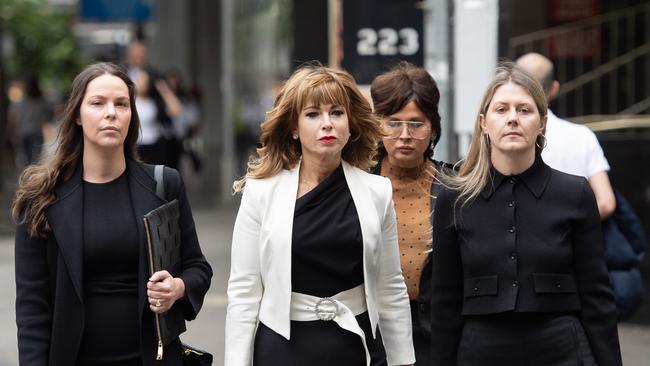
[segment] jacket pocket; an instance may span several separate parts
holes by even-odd
[[[464,297],[471,297],[491,295],[496,295],[498,291],[498,275],[493,275],[491,276],[486,276],[470,278],[464,280]]]
[[[573,276],[568,274],[557,274],[535,273],[533,275],[535,292],[540,293],[573,293],[577,292],[575,280]]]

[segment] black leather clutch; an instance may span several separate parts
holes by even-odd
[[[147,250],[150,275],[158,271],[166,270],[173,276],[177,276],[181,269],[181,236],[179,222],[179,203],[176,199],[151,211],[144,216],[144,222],[147,239]],[[163,314],[154,314],[158,344],[157,360],[161,360],[163,356],[163,346],[168,344],[186,330],[185,323],[182,312],[174,308]]]
[[[198,349],[183,343],[182,345],[183,355],[183,366],[208,366],[212,365],[213,359],[213,355],[204,350]]]

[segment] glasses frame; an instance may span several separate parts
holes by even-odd
[[[384,121],[384,125],[387,132],[392,131],[399,131],[397,135],[391,134],[385,138],[393,140],[399,139],[406,125],[407,132],[410,138],[417,140],[423,140],[428,138],[426,137],[415,137],[413,133],[412,125],[418,125],[425,128],[427,133],[431,133],[430,125],[425,122],[419,121],[414,121],[391,120]],[[396,130],[392,127],[388,126],[389,123],[400,123],[400,127],[399,130]]]

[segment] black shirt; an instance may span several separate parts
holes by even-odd
[[[140,342],[138,308],[138,273],[139,263],[138,232],[130,200],[128,180],[125,173],[115,180],[102,184],[83,182],[84,199],[83,203],[84,275],[84,293],[85,321],[83,338],[79,356],[78,365],[131,365],[140,364]]]
[[[295,208],[292,239],[292,291],[322,297],[331,296],[362,284],[364,280],[363,265],[363,240],[357,212],[344,176],[341,165],[335,171],[311,191],[297,199]]]

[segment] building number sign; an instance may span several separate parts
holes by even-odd
[[[415,28],[406,27],[398,30],[393,28],[382,28],[378,30],[370,28],[362,28],[358,30],[357,35],[358,39],[357,46],[357,53],[361,56],[373,56],[377,55],[386,56],[394,56],[398,55],[409,56],[416,54],[420,48],[419,34]]]
[[[349,1],[341,0],[343,22],[340,35],[343,47],[340,48],[340,66],[351,73],[359,84],[369,85],[375,76],[402,61],[406,61],[418,66],[422,66],[424,61],[424,49],[425,45],[422,7],[420,6],[421,0],[361,0]]]

